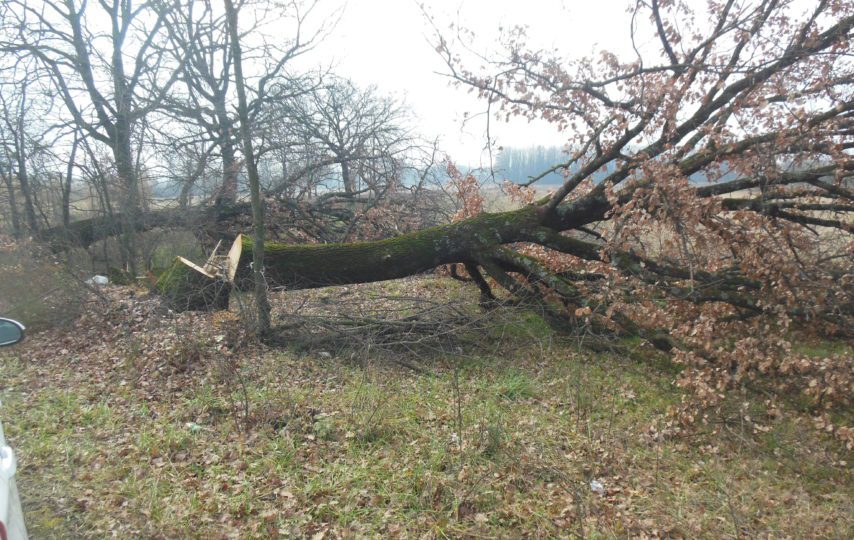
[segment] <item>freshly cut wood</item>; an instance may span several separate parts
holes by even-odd
[[[217,273],[218,267],[218,251],[222,243],[222,239],[218,240],[218,241],[203,267],[206,272],[211,273]]]
[[[226,258],[227,268],[227,275],[229,282],[234,282],[235,277],[243,250],[243,234],[238,234],[229,251]]]
[[[156,289],[172,310],[181,312],[186,311],[206,311],[227,309],[231,285],[225,278],[209,272],[183,257],[177,256],[156,282]]]

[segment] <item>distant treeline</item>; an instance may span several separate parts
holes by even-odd
[[[536,146],[524,148],[504,147],[496,157],[494,168],[500,175],[515,183],[523,183],[528,181],[530,177],[536,176],[557,164],[566,160],[566,155],[560,146]],[[563,182],[563,175],[559,172],[554,172],[540,180],[538,184],[559,184]]]
[[[563,148],[558,146],[533,146],[524,148],[505,147],[498,153],[493,166],[497,176],[515,183],[524,183],[548,170],[556,165],[567,161],[568,157]],[[730,169],[725,162],[710,178],[708,174],[711,170],[698,172],[690,176],[690,183],[699,184],[734,180],[737,176],[736,172]],[[562,184],[565,179],[561,171],[556,171],[545,176],[536,183],[541,186],[552,186]],[[604,170],[596,171],[592,176],[594,182],[599,182],[616,169],[614,163],[609,163]],[[581,165],[576,164],[570,168],[570,173],[575,173]],[[796,166],[792,165],[790,170],[798,170]]]
[[[525,148],[505,147],[498,153],[493,166],[497,174],[515,183],[524,183],[548,170],[558,164],[566,161],[568,157],[561,146],[534,146]],[[549,174],[538,181],[537,185],[558,185],[563,183],[564,179],[562,172],[558,171]],[[609,165],[609,171],[597,171],[593,176],[593,181],[598,181],[605,177],[614,167]],[[578,166],[570,167],[570,172],[575,172]]]

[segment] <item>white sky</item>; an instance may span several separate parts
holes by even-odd
[[[336,73],[350,78],[362,86],[375,85],[382,93],[402,98],[418,117],[417,130],[427,136],[440,136],[443,146],[458,163],[472,165],[485,164],[487,156],[484,152],[486,119],[483,114],[463,125],[464,113],[475,114],[485,111],[485,104],[468,95],[464,89],[450,87],[448,78],[435,73],[447,71],[430,42],[432,30],[415,0],[348,0],[338,24],[326,40],[305,60],[318,64],[334,62]],[[451,22],[473,30],[479,43],[478,50],[496,49],[500,26],[524,25],[538,48],[557,48],[572,57],[589,55],[595,50],[607,49],[619,54],[627,51],[629,22],[625,0],[433,0],[424,2],[439,27],[444,31]],[[506,123],[493,120],[489,130],[497,146],[560,145],[564,142],[554,129],[547,125],[518,120]]]

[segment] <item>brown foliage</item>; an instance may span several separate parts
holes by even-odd
[[[633,36],[644,19],[657,31],[656,47],[636,48],[637,58],[625,59],[604,51],[599,57],[571,60],[527,47],[524,30],[512,29],[503,36],[504,54],[477,70],[468,69],[475,61],[457,53],[468,48],[437,33],[438,49],[456,81],[489,102],[500,117],[519,116],[551,122],[566,139],[567,160],[552,170],[564,172],[565,184],[540,201],[522,187],[512,186],[509,191],[519,202],[539,206],[547,232],[486,258],[514,275],[518,287],[483,265],[503,285],[547,298],[559,297],[567,316],[587,331],[640,335],[668,351],[683,368],[677,382],[688,390],[678,418],[688,422],[699,419],[734,387],[758,384],[805,395],[818,426],[854,446],[850,428],[832,426],[824,411],[850,406],[854,379],[849,345],[834,354],[806,355],[794,343],[805,338],[850,340],[854,326],[854,242],[851,139],[854,128],[854,72],[848,54],[854,22],[854,4],[830,0],[809,6],[763,1],[742,3],[709,1],[704,6],[678,1],[634,5]]]

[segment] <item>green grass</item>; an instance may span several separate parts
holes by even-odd
[[[854,354],[854,346],[849,342],[841,340],[814,340],[796,340],[792,351],[812,357],[821,357],[830,356],[838,354]]]
[[[553,339],[531,340],[531,326],[539,332],[539,323],[529,316],[491,357],[472,350],[439,358],[426,375],[381,362],[360,364],[271,349],[248,349],[240,359],[239,374],[245,384],[249,416],[244,415],[242,386],[223,376],[220,359],[212,357],[190,371],[148,370],[138,384],[120,384],[124,375],[104,358],[75,363],[59,357],[46,364],[7,357],[0,359],[4,428],[20,459],[18,481],[32,538],[121,538],[310,537],[325,531],[327,537],[559,537],[618,538],[648,536],[723,538],[749,537],[844,538],[854,535],[854,490],[849,455],[795,414],[772,419],[761,398],[747,394],[731,396],[732,411],[745,410],[769,429],[761,430],[734,421],[697,426],[674,437],[657,437],[670,420],[666,412],[681,401],[682,392],[671,384],[673,374],[650,363],[608,354],[587,354]],[[604,493],[591,491],[591,480],[603,482]],[[145,360],[169,366],[167,358]]]
[[[535,397],[537,393],[536,388],[536,384],[526,372],[518,370],[510,369],[500,377],[496,384],[496,392],[499,397],[509,400],[517,400]]]

